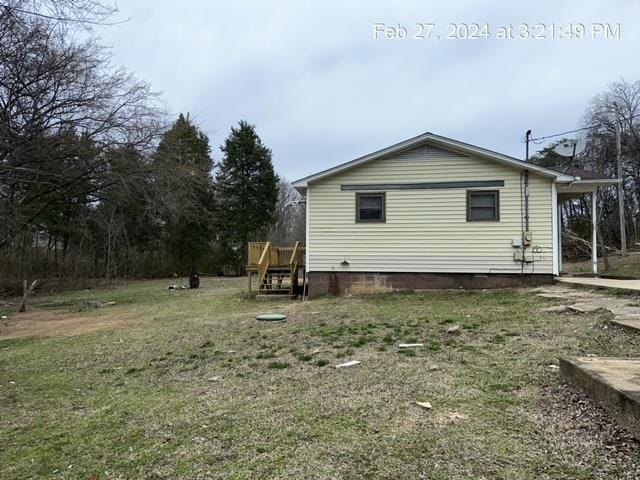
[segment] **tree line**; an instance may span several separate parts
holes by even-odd
[[[160,97],[145,83],[124,70],[113,66],[108,51],[95,39],[92,26],[108,22],[115,9],[108,4],[85,1],[10,0],[0,7],[0,220],[0,290],[17,290],[26,278],[74,280],[85,278],[120,278],[185,275],[195,271],[212,274],[241,272],[245,261],[247,241],[271,239],[286,242],[304,239],[291,236],[303,233],[301,209],[289,206],[297,193],[274,172],[271,150],[264,145],[253,125],[240,120],[221,147],[222,158],[215,162],[208,137],[187,114],[169,123]]]
[[[543,166],[554,167],[567,171],[589,170],[611,178],[621,178],[623,187],[625,236],[627,245],[634,247],[639,240],[638,220],[640,213],[640,81],[629,82],[623,79],[610,84],[607,90],[597,95],[589,102],[583,117],[581,131],[574,134],[583,136],[586,141],[586,149],[573,159],[557,155],[553,149],[557,142],[545,148],[532,158],[532,161]],[[562,219],[564,229],[573,235],[566,239],[570,241],[564,251],[571,258],[580,258],[589,256],[589,250],[571,241],[577,237],[591,241],[591,203],[588,195],[562,203]],[[618,202],[618,194],[617,185],[606,188],[601,188],[598,195],[598,213],[600,228],[599,243],[619,249],[622,243]],[[617,129],[620,133],[620,177],[618,166]]]
[[[93,30],[96,25],[108,25],[116,11],[115,4],[91,0],[1,0],[0,11],[0,290],[20,289],[24,279],[76,280],[86,278],[121,278],[184,275],[194,271],[211,274],[240,272],[246,260],[246,242],[269,239],[282,244],[304,239],[304,209],[288,181],[274,173],[271,150],[263,144],[254,126],[243,120],[234,126],[221,148],[222,158],[216,162],[207,136],[187,114],[170,122],[161,98],[146,83],[111,63],[109,51],[99,44]],[[618,177],[616,130],[620,131],[622,184],[625,198],[624,218],[627,244],[633,246],[639,241],[638,220],[640,213],[640,81],[619,80],[590,101],[582,122],[588,148],[574,160],[556,155],[551,145],[532,158],[532,162],[565,170],[588,169],[610,177]],[[601,189],[598,198],[601,242],[609,246],[621,246],[617,189]],[[562,204],[563,228],[589,241],[591,204],[586,196]],[[589,252],[575,251],[577,257]]]

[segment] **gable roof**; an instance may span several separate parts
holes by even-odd
[[[449,138],[434,134],[429,132],[420,135],[350,161],[297,180],[292,183],[293,187],[300,192],[304,192],[310,183],[367,163],[379,159],[425,144],[429,144],[466,155],[487,159],[520,169],[526,169],[559,182],[571,182],[579,179],[579,177],[536,165],[525,161],[480,147]]]

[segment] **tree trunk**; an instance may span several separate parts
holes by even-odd
[[[26,305],[28,297],[32,294],[37,284],[38,280],[34,280],[29,287],[28,284],[27,280],[23,280],[23,297],[21,305],[19,309],[19,312],[26,312]]]

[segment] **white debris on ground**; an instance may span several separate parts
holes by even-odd
[[[398,348],[403,349],[417,348],[424,347],[424,344],[422,343],[402,343],[398,345]]]
[[[461,331],[463,327],[460,325],[455,325],[453,326],[452,326],[447,329],[447,333],[451,334],[460,332]]]
[[[342,368],[346,368],[356,366],[361,364],[362,362],[355,360],[354,360],[341,364],[337,365],[334,367],[338,369]]]
[[[415,404],[424,409],[431,410],[432,408],[432,404],[429,402],[422,402],[416,401]]]

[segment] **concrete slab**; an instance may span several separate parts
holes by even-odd
[[[621,327],[636,333],[640,333],[640,319],[617,318],[611,322],[611,323],[619,327]]]
[[[567,306],[568,309],[579,313],[590,313],[599,310],[604,309],[608,309],[608,305],[602,305],[597,303],[589,302],[591,303],[584,302],[582,303],[578,303]]]
[[[592,287],[609,288],[624,289],[632,291],[640,291],[640,280],[632,280],[610,279],[601,278],[581,277],[559,277],[555,280],[559,282],[577,285],[594,286]]]
[[[536,290],[537,295],[546,298],[562,300],[562,304],[544,308],[543,311],[561,313],[568,310],[579,313],[590,313],[602,309],[610,311],[614,316],[616,320],[640,320],[640,306],[634,300],[621,296],[617,297],[604,295],[594,290],[577,289],[573,288],[566,282],[562,286],[558,285],[542,290]]]
[[[620,424],[629,430],[636,438],[640,440],[640,358],[588,357],[581,357],[572,359],[560,359],[560,374],[569,382],[588,392],[595,400],[600,402]]]
[[[589,297],[589,292],[585,292],[567,287],[563,287],[565,288],[560,288],[553,291],[549,290],[543,291],[538,290],[537,296],[544,298],[553,299],[559,299],[566,300],[568,299],[577,300]]]

